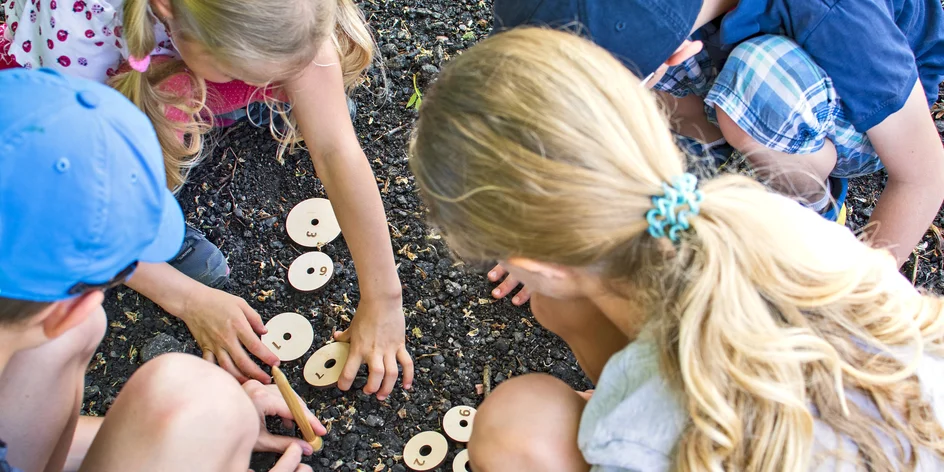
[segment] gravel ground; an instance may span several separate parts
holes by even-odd
[[[487,372],[492,387],[512,376],[532,372],[549,372],[581,390],[591,387],[562,341],[537,325],[526,308],[513,307],[507,300],[492,301],[488,294],[492,285],[479,273],[453,261],[440,238],[423,222],[423,208],[407,166],[406,143],[416,113],[405,106],[413,92],[413,76],[421,90],[426,89],[443,63],[488,34],[491,22],[490,1],[379,0],[362,4],[376,33],[386,69],[389,94],[382,97],[384,79],[374,71],[369,84],[354,95],[360,106],[355,125],[382,192],[404,291],[408,345],[418,368],[412,392],[397,389],[384,403],[357,391],[317,390],[306,385],[301,374],[307,355],[282,367],[315,414],[329,427],[324,450],[307,461],[317,470],[404,471],[401,456],[404,443],[421,430],[438,430],[442,415],[453,405],[478,406],[483,397],[475,391]],[[196,170],[180,197],[189,222],[202,230],[226,253],[233,271],[230,291],[246,299],[266,320],[286,310],[310,316],[316,334],[313,349],[322,346],[336,328],[346,328],[358,300],[358,287],[349,251],[340,238],[323,249],[335,262],[335,278],[316,295],[296,293],[286,282],[287,267],[304,249],[291,242],[283,227],[288,211],[299,201],[326,195],[305,151],[287,157],[282,165],[275,160],[276,144],[266,132],[243,123],[220,132],[214,151]],[[103,415],[128,377],[144,361],[165,351],[199,352],[185,325],[133,291],[122,289],[110,293],[105,303],[111,325],[89,369],[83,414]],[[902,271],[920,287],[944,293],[941,275],[942,242],[931,231]],[[866,222],[883,185],[883,174],[854,181],[849,200],[849,225],[855,229]],[[267,471],[276,460],[273,454],[256,454],[251,465],[257,471]],[[367,380],[364,369],[353,386],[360,389]],[[452,445],[444,470],[461,447]],[[943,226],[940,214],[935,225]]]

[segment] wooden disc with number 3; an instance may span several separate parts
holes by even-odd
[[[425,431],[418,434],[409,440],[404,448],[403,459],[406,466],[415,471],[426,471],[434,469],[443,463],[446,457],[448,450],[448,444],[445,437],[438,432],[430,431]]]
[[[311,385],[320,388],[330,388],[337,384],[338,380],[347,361],[350,347],[349,343],[343,342],[335,342],[318,349],[308,360],[304,368],[303,374],[306,381]]]
[[[447,411],[443,418],[443,430],[449,438],[457,442],[465,443],[469,441],[472,432],[474,419],[476,412],[475,408],[460,405],[454,407]]]
[[[328,255],[322,252],[310,252],[301,255],[293,261],[288,270],[288,282],[296,289],[303,292],[310,292],[321,288],[329,282],[333,275],[334,263]]]
[[[337,238],[341,231],[330,201],[323,198],[313,198],[301,202],[294,207],[289,213],[286,220],[286,231],[292,240],[305,247],[318,247],[328,243]]]

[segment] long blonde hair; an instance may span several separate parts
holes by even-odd
[[[685,159],[674,145],[664,113],[635,77],[604,50],[571,34],[539,29],[518,29],[496,35],[471,48],[446,66],[424,102],[411,146],[411,167],[428,204],[432,221],[441,228],[451,247],[463,257],[482,261],[520,257],[597,271],[617,288],[631,286],[646,305],[661,348],[663,372],[682,394],[691,420],[678,445],[677,470],[807,470],[814,462],[814,417],[857,445],[857,463],[878,470],[915,467],[918,448],[929,448],[939,459],[944,451],[944,432],[922,394],[915,372],[919,356],[928,351],[939,353],[944,324],[941,299],[920,294],[898,274],[896,261],[888,252],[867,247],[846,230],[743,176],[723,175],[700,182],[705,201],[678,244],[649,236],[645,216],[662,185],[685,171]],[[878,418],[845,397],[851,391],[861,392],[881,412]],[[897,446],[892,455],[883,450],[883,443]]]
[[[254,83],[277,83],[299,73],[310,63],[324,40],[331,39],[338,49],[345,86],[348,92],[361,82],[365,69],[371,64],[375,45],[362,13],[352,0],[171,0],[175,20],[182,35],[205,46],[207,51],[244,81]],[[199,160],[203,145],[203,135],[210,129],[205,108],[207,90],[205,82],[188,71],[180,60],[151,66],[145,73],[130,70],[113,77],[109,83],[141,108],[152,120],[164,152],[168,186],[175,190],[185,181],[189,169]],[[155,48],[154,24],[148,9],[148,0],[125,0],[123,7],[123,29],[130,56],[145,57]],[[270,124],[270,131],[282,144],[278,152],[280,159],[287,146],[301,141],[295,123],[278,105],[274,110],[286,117],[287,131],[279,132]],[[180,96],[159,89],[159,85],[172,75],[186,73],[193,93],[189,96]],[[168,119],[164,112],[168,107],[176,108],[188,118],[184,123]],[[275,100],[260,96],[272,105]]]

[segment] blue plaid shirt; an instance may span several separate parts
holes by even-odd
[[[759,34],[783,35],[793,39],[829,76],[842,100],[846,117],[861,132],[867,131],[901,108],[908,97],[916,81],[920,79],[926,93],[929,105],[937,101],[939,85],[944,78],[944,10],[939,0],[740,0],[737,7],[724,17],[721,27],[721,40],[727,44],[735,44]]]

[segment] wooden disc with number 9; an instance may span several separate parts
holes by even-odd
[[[403,456],[404,464],[409,468],[415,471],[426,471],[434,469],[443,463],[448,453],[448,444],[446,439],[442,434],[432,431],[425,431],[418,434],[409,440],[405,446]]]
[[[293,261],[288,270],[288,281],[294,288],[300,291],[307,292],[313,291],[321,288],[329,282],[333,275],[334,265],[330,257],[326,254],[322,252],[310,252],[301,255]]]
[[[472,432],[474,419],[476,412],[475,408],[460,405],[454,407],[447,411],[443,418],[443,430],[449,438],[455,441],[464,443],[468,442]]]
[[[347,361],[350,347],[349,343],[343,342],[335,342],[318,349],[308,360],[304,368],[303,374],[306,381],[311,385],[320,388],[329,388],[337,384],[338,380]]]

